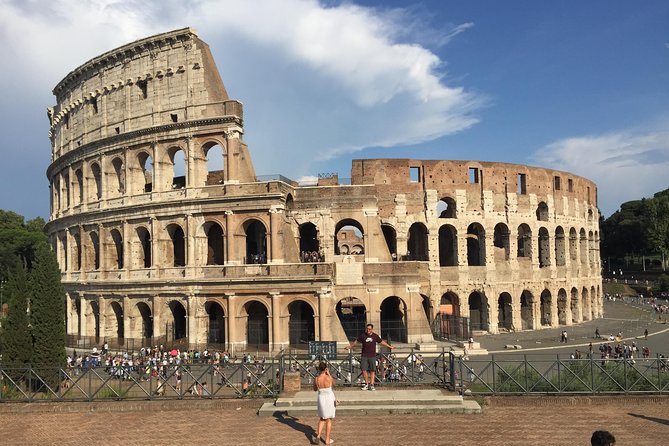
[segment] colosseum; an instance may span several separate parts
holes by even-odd
[[[440,340],[511,330],[531,330],[579,323],[602,315],[597,189],[592,181],[566,172],[514,164],[473,161],[394,159],[353,159],[350,180],[322,174],[316,183],[302,184],[279,175],[257,177],[244,136],[242,103],[229,97],[207,44],[190,27],[142,39],[102,54],[70,72],[53,90],[57,104],[48,110],[53,155],[47,172],[51,193],[51,213],[47,229],[59,261],[66,293],[66,330],[71,339],[141,344],[181,341],[192,348],[213,344],[235,351],[260,349],[274,352],[312,340],[337,341],[341,347],[371,322],[392,342],[428,345]]]

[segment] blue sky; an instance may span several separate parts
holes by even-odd
[[[31,217],[48,215],[48,184],[44,173],[50,161],[46,107],[56,103],[50,90],[71,70],[100,53],[139,38],[185,26],[193,27],[209,44],[230,96],[245,103],[245,139],[259,175],[280,173],[297,180],[325,172],[338,172],[340,177],[349,177],[351,158],[471,159],[530,164],[565,170],[588,177],[598,184],[600,209],[607,217],[624,201],[650,195],[669,186],[669,1],[459,1],[437,0],[411,1],[221,0],[217,1],[75,0],[30,1],[0,0],[0,60],[4,60],[0,76],[0,129],[2,136],[0,173],[5,185],[0,192],[0,207]]]

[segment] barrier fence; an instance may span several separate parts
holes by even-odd
[[[313,383],[319,362],[325,361],[338,386],[356,386],[362,383],[359,355],[341,354],[331,357],[322,357],[289,351],[274,358],[252,360],[248,356],[240,361],[222,360],[216,363],[204,361],[185,364],[159,364],[111,365],[89,363],[82,367],[48,368],[41,367],[11,368],[0,366],[0,402],[78,401],[155,399],[240,398],[276,398],[280,395],[285,372],[298,373],[303,387]],[[669,366],[666,357],[613,359],[527,359],[463,359],[446,350],[429,354],[413,351],[400,354],[384,352],[377,356],[376,385],[391,387],[431,386],[480,395],[531,394],[669,394]]]

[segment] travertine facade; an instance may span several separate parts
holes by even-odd
[[[469,328],[494,333],[502,329],[529,329],[570,324],[601,316],[602,308],[596,185],[570,173],[518,165],[471,161],[353,160],[351,185],[341,185],[336,177],[322,178],[317,186],[301,186],[282,177],[265,180],[257,179],[243,135],[242,103],[229,99],[207,45],[190,29],[182,29],[137,41],[97,57],[68,74],[53,90],[58,104],[50,110],[52,161],[47,173],[51,186],[51,215],[48,231],[58,256],[68,297],[66,310],[68,334],[104,338],[187,338],[191,345],[223,344],[234,350],[267,345],[273,350],[314,339],[346,342],[367,320],[396,341],[432,342],[434,329],[444,328],[436,315],[468,318]]]

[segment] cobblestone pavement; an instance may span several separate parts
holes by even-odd
[[[669,398],[654,397],[578,398],[509,397],[490,399],[482,415],[422,415],[340,416],[334,422],[333,437],[338,445],[571,445],[587,445],[592,431],[600,429],[608,429],[617,437],[617,446],[630,445],[640,446],[666,444],[669,433]],[[308,419],[257,417],[255,412],[261,403],[255,401],[193,402],[179,402],[101,403],[95,406],[76,403],[67,403],[36,407],[0,407],[0,439],[3,445],[146,445],[195,444],[276,445],[306,445],[316,421],[315,416]]]

